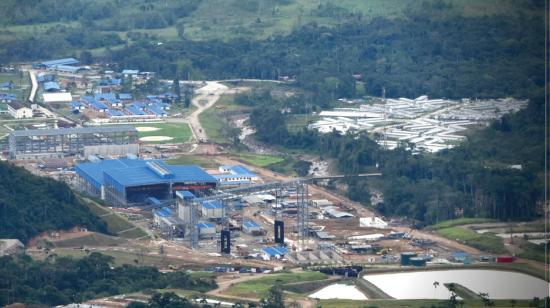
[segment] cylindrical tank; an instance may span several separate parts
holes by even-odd
[[[401,265],[410,265],[410,259],[417,256],[417,253],[411,252],[405,252],[401,253]]]
[[[414,266],[421,267],[426,266],[426,260],[425,258],[417,257],[411,257],[409,260],[409,265]]]

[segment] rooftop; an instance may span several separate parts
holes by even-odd
[[[164,207],[154,211],[154,215],[156,216],[163,217],[168,217],[172,216],[172,209],[168,207]]]
[[[215,228],[215,225],[211,223],[201,222],[202,223],[198,223],[197,226],[199,229],[210,228]]]
[[[71,65],[78,64],[79,62],[79,61],[73,58],[62,58],[64,59],[59,59],[47,61],[42,62],[41,64],[48,67],[56,65]]]
[[[243,225],[244,227],[251,228],[257,228],[262,227],[259,224],[252,220],[244,220]]]
[[[279,256],[284,255],[288,253],[288,249],[284,247],[277,246],[273,246],[271,247],[267,246],[262,248],[262,251],[272,257],[279,255]]]
[[[133,132],[138,133],[134,126],[127,125],[118,125],[114,126],[94,126],[71,128],[45,129],[19,130],[13,131],[9,134],[18,137],[27,137],[39,135],[43,136],[46,135],[61,135],[91,133],[105,133],[128,132]]]
[[[166,165],[162,160],[146,160],[121,158],[114,160],[105,160],[98,162],[81,163],[76,166],[77,173],[90,179],[97,184],[103,184],[105,175],[109,177],[124,187],[140,186],[163,183],[178,182],[205,183],[216,183],[215,179],[210,176],[198,166],[188,166],[178,165],[180,166]]]
[[[192,199],[196,198],[194,194],[189,191],[185,190],[179,190],[181,191],[176,191],[176,196],[183,199]]]
[[[218,200],[211,200],[209,201],[204,201],[202,204],[203,207],[207,209],[218,209],[223,208],[223,204]]]

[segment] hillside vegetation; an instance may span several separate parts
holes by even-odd
[[[106,224],[77,199],[75,195],[66,184],[49,178],[38,177],[23,169],[1,161],[0,166],[0,238],[16,238],[24,242],[45,231],[50,230],[69,229],[75,226],[81,226],[93,231],[106,232]]]
[[[217,286],[212,279],[193,278],[185,272],[178,272],[162,273],[153,267],[125,265],[120,267],[113,267],[113,258],[94,252],[78,260],[68,257],[53,257],[43,261],[33,261],[29,256],[17,257],[0,257],[0,306],[16,303],[34,304],[51,307],[73,303],[80,303],[89,299],[139,291],[146,289],[181,288],[202,291],[207,291]]]

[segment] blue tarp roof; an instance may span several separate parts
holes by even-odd
[[[16,99],[17,96],[15,94],[9,93],[0,93],[0,99],[7,100],[12,100]]]
[[[105,100],[109,102],[110,103],[114,103],[118,102],[118,99],[117,99],[115,94],[113,93],[98,93],[96,94],[95,95],[95,99],[98,100]]]
[[[244,226],[248,228],[257,228],[262,227],[259,224],[252,220],[244,220],[243,225]]]
[[[277,246],[274,246],[270,247],[263,247],[262,250],[264,252],[270,256],[273,257],[279,255],[284,255],[288,253],[288,249],[284,247]]]
[[[60,87],[58,83],[56,82],[51,81],[49,82],[45,82],[43,86],[45,91],[52,90],[60,90]]]
[[[177,196],[183,199],[192,199],[196,198],[194,194],[189,191],[185,190],[179,190],[181,191],[176,191],[176,196]]]
[[[148,111],[149,111],[155,114],[155,115],[162,116],[167,115],[167,113],[161,108],[163,107],[158,107],[157,105],[153,105],[148,107]]]
[[[71,101],[71,107],[73,107],[73,108],[85,106],[82,102],[77,101],[73,101],[72,103]]]
[[[121,111],[113,109],[108,109],[107,112],[109,116],[114,117],[119,117],[124,115]]]
[[[127,93],[121,93],[118,95],[119,99],[124,100],[130,100],[132,99],[132,95]]]
[[[223,208],[223,204],[218,200],[211,200],[209,201],[204,201],[202,204],[203,207],[207,209],[216,209]]]
[[[9,81],[8,82],[4,82],[0,83],[0,88],[6,88],[10,89],[13,88],[14,85],[13,82]]]
[[[62,58],[64,59],[59,59],[47,61],[42,62],[41,64],[46,66],[48,67],[56,65],[71,65],[78,64],[79,62],[79,61],[73,58]]]
[[[122,81],[121,79],[113,78],[111,79],[102,79],[99,81],[99,85],[102,86],[113,86],[120,85]]]
[[[125,110],[134,115],[145,115],[145,113],[137,108],[137,107],[133,105],[129,105],[125,107]]]
[[[210,228],[215,228],[215,225],[211,223],[201,222],[202,223],[198,223],[197,226],[199,229]]]
[[[154,211],[154,215],[161,217],[168,217],[172,216],[172,209],[168,207],[164,207],[160,209]]]
[[[38,74],[37,77],[37,81],[41,83],[47,81],[53,81],[55,79],[53,75],[47,74]]]

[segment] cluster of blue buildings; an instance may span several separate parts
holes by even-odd
[[[80,99],[82,100],[70,102],[73,112],[79,112],[88,109],[88,108],[97,112],[106,114],[111,119],[118,119],[129,120],[133,118],[141,119],[146,118],[160,118],[168,116],[167,110],[170,110],[170,104],[164,102],[157,98],[153,98],[139,101],[132,101],[132,95],[124,93],[119,94],[111,93],[97,93],[93,96],[85,96]]]

